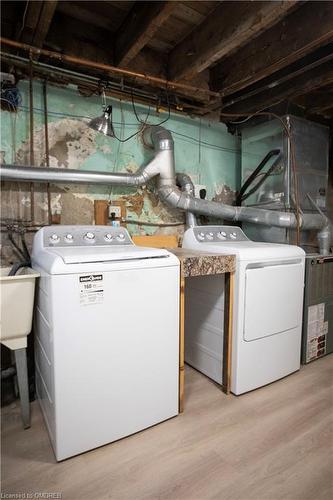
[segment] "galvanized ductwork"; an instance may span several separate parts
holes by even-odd
[[[161,127],[156,127],[151,129],[151,142],[155,151],[155,157],[145,166],[140,168],[137,172],[132,174],[126,173],[112,173],[55,168],[29,167],[13,165],[1,165],[1,176],[2,180],[22,182],[36,182],[43,183],[48,182],[60,184],[67,184],[71,183],[78,184],[126,185],[133,186],[140,186],[144,185],[154,177],[163,172],[163,183],[172,184],[175,178],[175,173],[173,147],[173,141],[170,133]]]
[[[134,174],[112,173],[101,173],[63,169],[27,167],[20,167],[12,165],[1,165],[1,175],[3,180],[37,182],[102,184],[107,185],[126,185],[137,186],[146,184],[153,177],[158,176],[157,184],[158,188],[158,194],[161,200],[171,207],[183,210],[187,213],[198,214],[234,221],[245,221],[268,226],[274,226],[288,228],[297,228],[297,219],[295,214],[289,212],[265,210],[260,208],[231,206],[217,202],[204,200],[194,197],[193,186],[188,176],[178,174],[178,183],[182,186],[183,192],[177,186],[174,161],[174,147],[171,133],[162,127],[152,126],[145,129],[145,141],[151,143],[155,151],[155,156],[146,166],[142,167]],[[299,226],[301,230],[318,230],[318,238],[320,253],[324,255],[329,253],[332,237],[332,227],[327,218],[320,214],[299,214]],[[189,225],[195,224],[195,219],[189,215],[188,220]]]

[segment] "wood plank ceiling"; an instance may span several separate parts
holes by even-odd
[[[179,102],[194,113],[205,115],[213,112],[246,115],[277,104],[290,107],[297,104],[307,117],[317,115],[329,121],[333,118],[333,3],[329,1],[155,1],[84,1],[57,0],[31,1],[2,2],[2,36],[38,47],[113,65],[218,92],[219,98],[200,93],[182,91],[178,97],[173,95],[173,102]],[[152,87],[141,83],[141,88],[148,90]],[[40,60],[50,62],[44,55]],[[104,75],[95,73],[100,78]]]

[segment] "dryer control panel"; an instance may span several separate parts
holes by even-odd
[[[196,240],[199,242],[206,243],[218,242],[218,243],[230,241],[247,241],[249,240],[242,230],[238,227],[234,226],[200,226],[192,228]]]
[[[103,226],[94,225],[88,226],[67,226],[55,225],[42,228],[43,236],[43,247],[78,247],[95,246],[134,245],[127,230],[121,227]]]

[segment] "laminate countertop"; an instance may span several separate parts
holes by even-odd
[[[167,250],[177,256],[181,263],[182,274],[184,278],[188,277],[201,276],[230,273],[235,272],[236,263],[236,259],[235,255],[222,255],[182,248],[168,248]]]

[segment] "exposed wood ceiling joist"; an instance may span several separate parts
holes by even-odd
[[[331,86],[322,88],[318,90],[302,96],[296,97],[296,104],[305,108],[311,108],[311,112],[314,113],[325,114],[325,112],[333,107],[333,85]]]
[[[312,111],[326,116],[332,109],[332,90],[327,85],[316,91],[310,85],[323,84],[324,71],[329,73],[333,59],[333,13],[332,2],[295,0],[287,1],[180,1],[149,1],[51,0],[2,0],[2,14],[1,25],[4,36],[35,46],[34,59],[40,58],[44,63],[50,61],[49,55],[39,52],[41,48],[58,52],[62,64],[66,69],[81,68],[78,58],[100,63],[84,70],[90,75],[113,82],[113,74],[132,74],[127,83],[148,92],[159,86],[161,99],[165,99],[165,88],[174,102],[193,105],[197,115],[226,106],[226,111],[245,112],[261,109],[284,97],[289,104],[298,103],[309,117]],[[181,84],[187,83],[187,87],[174,87],[174,80]],[[107,71],[111,64],[116,71]],[[69,62],[65,56],[73,56]]]
[[[251,2],[245,1],[229,2],[222,2],[220,6],[208,16],[204,22],[171,51],[169,61],[169,71],[171,79],[189,79],[210,66],[217,61],[244,45],[277,22],[299,3],[295,0],[287,1],[261,1]]]
[[[264,91],[254,96],[234,104],[232,100],[224,103],[224,108],[226,112],[236,113],[240,113],[245,115],[274,105],[279,102],[302,95],[307,94],[323,87],[333,84],[333,65],[331,61],[316,68],[312,69],[297,76],[291,80],[272,88],[268,92]]]
[[[67,54],[94,60],[98,62],[109,64],[113,57],[113,40],[112,35],[106,29],[73,17],[65,15],[57,10],[46,40],[44,44],[46,48]],[[108,43],[104,43],[107,39]]]
[[[213,68],[211,72],[212,87],[221,91],[223,95],[228,95],[248,86],[287,66],[333,40],[333,4],[329,2],[310,2],[289,15],[273,27],[266,31],[251,42]]]
[[[29,43],[37,47],[42,47],[50,27],[51,22],[57,6],[57,0],[47,0],[42,1],[32,1],[27,3],[26,10],[23,20],[22,27],[19,32],[19,39],[25,43]]]
[[[147,1],[143,2],[136,2],[116,34],[115,51],[115,63],[120,66],[126,66],[141,50],[153,37],[159,28],[170,16],[177,6],[177,2],[167,1],[156,1],[152,2]]]

